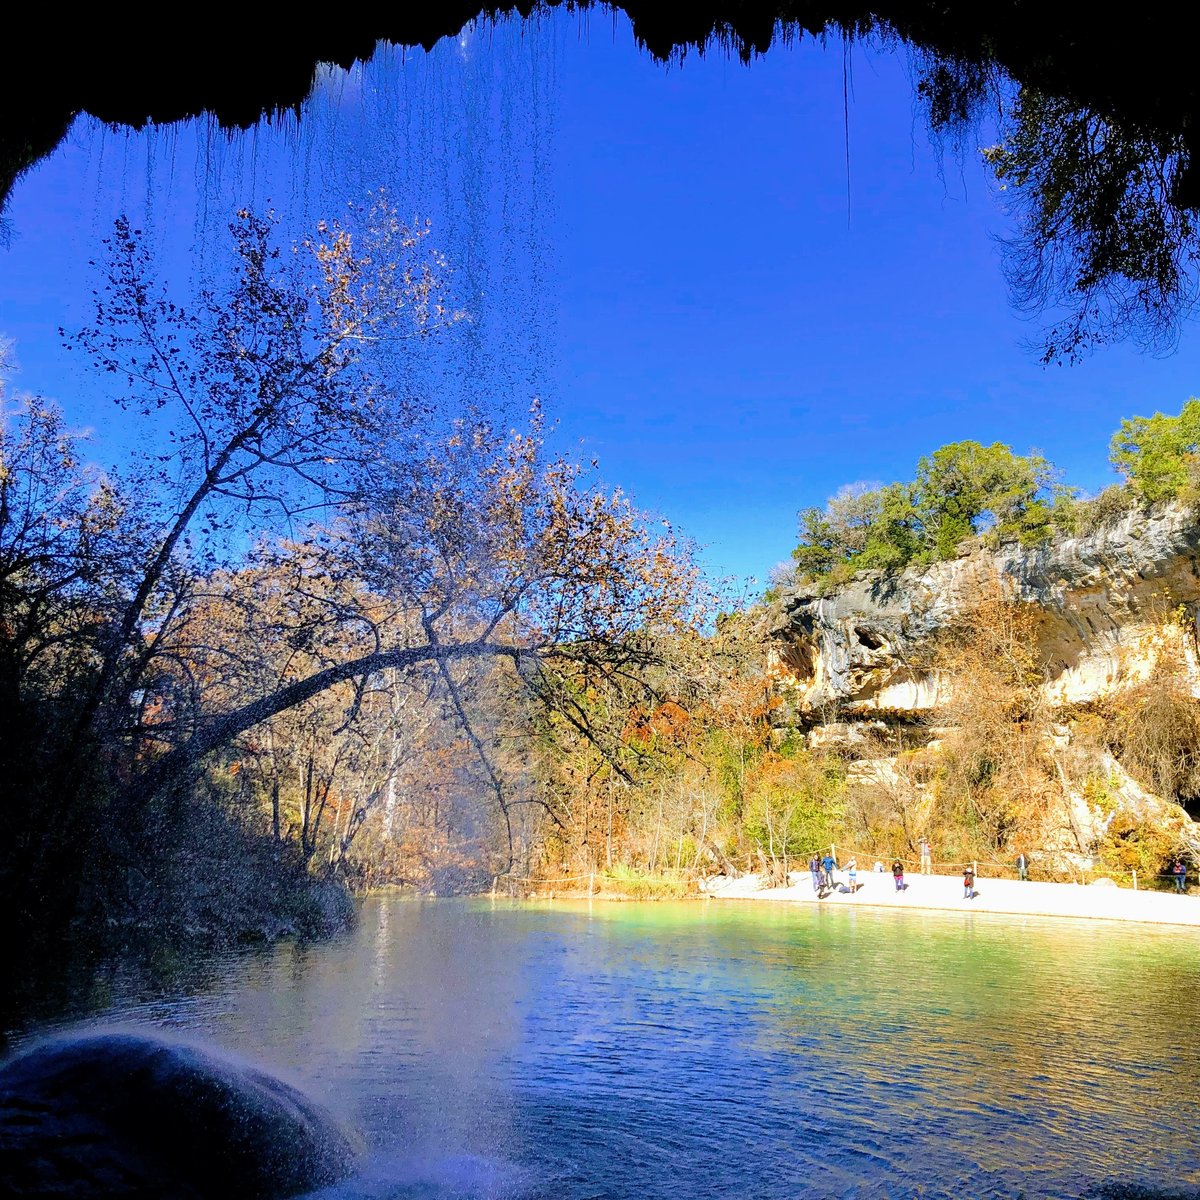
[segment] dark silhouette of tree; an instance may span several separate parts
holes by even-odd
[[[546,454],[537,407],[524,430],[497,431],[482,413],[440,414],[435,401],[396,390],[384,369],[396,366],[397,347],[452,334],[456,317],[442,300],[440,259],[382,203],[363,216],[361,229],[322,224],[312,240],[291,249],[275,246],[271,222],[243,212],[232,225],[235,270],[226,289],[181,306],[156,282],[136,231],[121,221],[109,245],[93,324],[71,339],[113,384],[116,402],[153,436],[129,478],[90,482],[57,415],[32,400],[5,435],[0,483],[0,628],[9,717],[0,740],[0,767],[17,785],[6,793],[9,836],[0,864],[7,898],[55,895],[69,910],[78,881],[126,859],[148,812],[188,792],[209,756],[264,722],[343,685],[348,722],[380,673],[432,669],[489,774],[500,813],[509,822],[509,799],[474,730],[456,665],[506,663],[515,687],[547,699],[563,674],[600,681],[647,656],[638,631],[687,625],[695,572],[669,530],[649,525],[622,495],[599,487],[584,468]],[[256,638],[275,650],[265,671],[246,645]],[[303,849],[310,858],[319,821],[315,815]]]

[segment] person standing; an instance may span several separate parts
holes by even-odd
[[[820,894],[822,883],[821,864],[818,855],[815,853],[810,857],[809,868],[811,874],[814,893]]]
[[[895,884],[896,893],[904,891],[904,867],[902,861],[897,858],[892,862],[892,872]]]
[[[920,858],[920,873],[924,875],[932,874],[931,846],[927,838],[923,836],[919,840]]]
[[[834,882],[834,872],[837,867],[837,863],[831,852],[827,852],[822,860],[822,865],[824,872],[825,886],[832,889]]]
[[[1182,894],[1186,894],[1186,866],[1182,858],[1176,858],[1172,867],[1172,874],[1174,879],[1176,892]]]
[[[964,899],[974,898],[974,890],[975,874],[972,865],[967,865],[964,871],[963,881],[964,887]]]
[[[1016,861],[1016,866],[1018,873],[1018,877],[1019,881],[1027,881],[1027,857],[1023,851],[1018,854]]]
[[[850,891],[852,895],[856,893],[857,886],[856,882],[857,872],[856,858],[852,857],[847,864],[847,868]]]

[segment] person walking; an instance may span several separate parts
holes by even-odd
[[[901,893],[904,889],[904,866],[901,860],[897,858],[892,862],[892,872],[895,884],[895,890]]]
[[[846,866],[848,877],[850,893],[855,894],[857,886],[856,882],[857,872],[856,858],[851,857]]]
[[[932,874],[931,846],[927,838],[923,836],[919,841],[920,857],[920,873],[924,875]]]
[[[1027,868],[1028,866],[1026,854],[1023,851],[1018,854],[1016,861],[1016,866],[1019,881],[1027,881]]]
[[[809,868],[811,874],[814,893],[820,894],[822,883],[821,863],[818,855],[815,853],[810,857]]]
[[[827,852],[822,860],[822,865],[824,872],[825,886],[831,889],[834,885],[834,872],[837,868],[837,863],[831,852]]]
[[[1180,894],[1186,894],[1187,885],[1186,880],[1186,866],[1182,858],[1175,858],[1172,868],[1172,875],[1174,880],[1176,892]]]
[[[971,865],[967,865],[964,871],[963,881],[964,887],[964,899],[973,898],[974,894],[975,871]]]

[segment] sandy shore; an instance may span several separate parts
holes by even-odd
[[[856,894],[836,890],[820,900],[814,893],[808,872],[791,874],[792,885],[784,888],[759,889],[757,876],[750,875],[734,880],[719,877],[706,880],[702,887],[705,894],[715,899],[755,900],[810,904],[869,906],[1081,918],[1191,926],[1200,926],[1200,897],[1106,886],[1028,882],[981,877],[976,880],[974,898],[964,899],[962,875],[906,875],[906,889],[898,894],[891,875],[858,871]],[[835,872],[835,883],[846,884],[848,878],[844,871]]]

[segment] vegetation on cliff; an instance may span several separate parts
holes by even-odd
[[[1038,607],[1013,601],[998,583],[981,588],[950,627],[923,649],[940,682],[940,700],[924,714],[886,714],[840,724],[836,712],[789,713],[787,681],[772,670],[760,613],[728,618],[716,634],[670,656],[672,671],[658,674],[659,704],[610,713],[617,751],[607,756],[569,731],[549,727],[538,771],[556,813],[532,865],[548,882],[630,892],[631,871],[644,895],[650,880],[753,870],[779,882],[831,844],[865,865],[897,856],[916,864],[921,838],[929,839],[941,870],[980,861],[990,873],[1012,871],[1017,853],[1029,855],[1039,878],[1074,879],[1108,875],[1128,885],[1135,871],[1143,886],[1165,885],[1174,856],[1196,857],[1200,842],[1184,807],[1200,796],[1200,706],[1191,694],[1186,617],[1165,610],[1152,669],[1095,704],[1063,708],[1047,700]]]
[[[943,865],[977,860],[1003,871],[1023,851],[1050,877],[1076,878],[1091,871],[1146,883],[1164,875],[1174,855],[1197,856],[1200,843],[1186,810],[1200,798],[1200,706],[1193,697],[1194,625],[1190,609],[1172,607],[1165,590],[1143,617],[1154,632],[1148,644],[1129,645],[1115,685],[1093,702],[1071,705],[1053,699],[1046,687],[1053,644],[1043,638],[1045,613],[985,573],[955,604],[951,623],[903,652],[906,666],[931,682],[930,702],[915,711],[841,714],[833,698],[826,709],[791,706],[787,673],[776,674],[763,634],[767,609],[727,618],[714,634],[663,656],[673,668],[654,677],[660,701],[614,735],[615,755],[555,729],[542,773],[557,801],[557,824],[543,847],[543,872],[577,878],[621,864],[644,873],[757,868],[778,879],[829,843],[868,859],[915,858],[921,837],[930,839]],[[1052,467],[1040,455],[1016,456],[1006,446],[959,442],[922,459],[913,482],[842,493],[823,510],[804,511],[796,571],[825,593],[866,567],[903,589],[901,570],[1006,542],[1036,550],[1048,541],[1093,533],[1163,501],[1192,504],[1200,459],[1199,402],[1191,399],[1178,414],[1126,420],[1112,440],[1112,461],[1126,481],[1088,500],[1055,483]],[[867,665],[875,645],[866,619],[855,632]]]
[[[830,499],[824,508],[806,508],[800,512],[800,542],[793,554],[797,578],[818,581],[822,590],[835,588],[861,570],[895,571],[954,558],[967,540],[983,535],[990,545],[1013,541],[1032,546],[1061,534],[1086,533],[1115,520],[1137,506],[1174,501],[1194,502],[1200,495],[1200,400],[1189,399],[1178,414],[1126,419],[1111,440],[1110,461],[1125,480],[1090,498],[1081,498],[1077,489],[1060,483],[1054,467],[1039,454],[1015,455],[1007,445],[965,441],[949,444],[920,459],[914,479],[879,487],[849,486]]]

